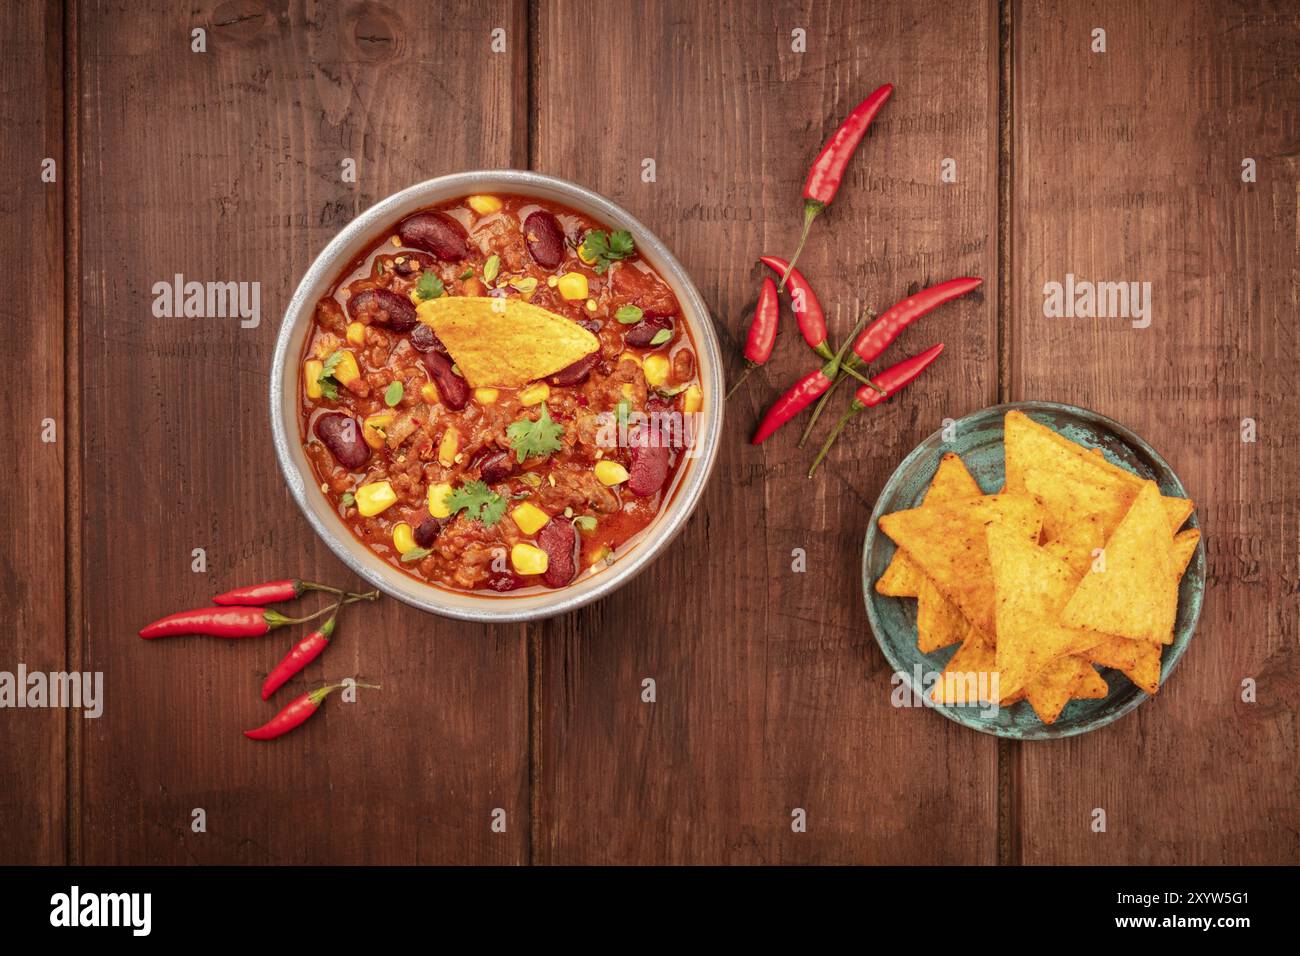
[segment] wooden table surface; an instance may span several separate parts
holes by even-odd
[[[102,671],[106,706],[99,720],[64,710],[0,710],[0,863],[1293,863],[1300,859],[1297,380],[1300,7],[1287,2],[656,3],[476,2],[85,2],[8,4],[1,13],[4,253],[10,280],[5,476],[0,669]],[[388,600],[353,617],[309,679],[354,674],[384,685],[274,746],[253,746],[238,733],[268,716],[256,687],[289,642],[139,641],[142,623],[234,585],[289,574],[339,581],[345,572],[294,506],[271,453],[266,392],[273,340],[287,299],[318,250],[359,211],[397,189],[440,174],[482,167],[527,167],[578,181],[621,203],[669,243],[705,295],[734,374],[762,252],[788,254],[797,235],[802,177],[825,136],[866,92],[887,80],[897,84],[802,261],[841,336],[860,312],[952,275],[983,275],[985,288],[904,333],[898,356],[944,340],[949,350],[918,388],[861,420],[814,481],[789,432],[755,449],[746,440],[759,412],[810,360],[789,330],[771,363],[730,403],[720,458],[702,503],[680,539],[630,586],[584,611],[538,624],[488,628],[441,620]],[[864,617],[859,548],[875,497],[902,456],[945,419],[1018,398],[1078,403],[1119,420],[1157,445],[1196,499],[1209,559],[1205,611],[1187,656],[1160,695],[1117,723],[1080,738],[1017,745],[971,732],[937,714],[890,706],[890,673]],[[1153,322],[1044,317],[1043,284],[1066,278],[1151,282]],[[263,320],[154,318],[152,285],[178,274],[194,280],[261,282]],[[642,679],[656,680],[657,702],[641,701]],[[193,29],[206,30],[206,52],[191,52]]]

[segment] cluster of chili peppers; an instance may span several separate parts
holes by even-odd
[[[276,628],[309,622],[330,614],[324,624],[296,643],[268,675],[261,689],[262,700],[267,700],[288,681],[323,653],[333,636],[340,608],[347,604],[378,600],[379,592],[352,593],[330,586],[294,578],[278,580],[236,589],[214,596],[212,606],[177,612],[150,623],[139,631],[141,638],[152,639],[182,635],[204,635],[233,639],[261,636]],[[378,689],[378,685],[345,682],[325,686],[303,694],[293,700],[261,727],[243,732],[253,740],[269,740],[281,736],[300,725],[318,710],[325,698],[334,691],[349,685]],[[292,601],[309,591],[325,592],[335,597],[334,603],[303,617],[290,617],[262,605]]]
[[[863,100],[834,132],[813,163],[805,183],[803,228],[794,254],[789,261],[773,256],[762,256],[759,261],[781,276],[774,289],[771,277],[765,277],[745,346],[746,370],[726,395],[730,396],[754,368],[765,363],[772,354],[779,323],[779,294],[789,285],[792,311],[803,339],[825,363],[799,380],[769,407],[751,439],[753,444],[760,444],[813,403],[817,403],[797,446],[803,447],[836,386],[849,377],[862,383],[849,407],[834,426],[812,463],[807,475],[813,475],[848,422],[862,410],[880,404],[914,380],[944,349],[942,342],[869,378],[861,370],[878,358],[908,325],[945,303],[975,290],[984,280],[973,276],[951,279],[911,295],[876,317],[868,311],[837,351],[830,347],[824,312],[810,284],[795,266],[815,219],[834,200],[848,165],[870,124],[893,93],[892,84],[884,84]]]

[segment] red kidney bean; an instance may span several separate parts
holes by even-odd
[[[431,256],[422,252],[404,252],[398,254],[393,260],[393,270],[401,276],[409,276],[427,269],[433,268],[436,264],[436,260]]]
[[[487,587],[494,591],[503,593],[517,589],[525,585],[525,581],[513,572],[507,571],[491,571],[486,581]]]
[[[526,218],[523,225],[526,244],[530,255],[537,264],[545,268],[554,268],[559,265],[563,258],[565,245],[563,231],[556,217],[548,212],[540,210],[532,213]]]
[[[549,379],[549,383],[555,386],[570,387],[580,384],[586,380],[601,358],[598,350],[588,355],[555,373]]]
[[[639,497],[648,497],[659,491],[665,482],[669,469],[669,448],[663,443],[666,436],[653,436],[642,427],[637,427],[629,437],[629,455],[630,459],[629,476],[626,487],[631,493]]]
[[[571,520],[560,518],[552,518],[542,529],[537,538],[537,545],[547,554],[548,566],[542,577],[543,582],[547,587],[556,588],[567,586],[574,578],[576,571],[577,534]]]
[[[672,320],[665,316],[651,316],[647,315],[629,329],[625,336],[625,342],[629,345],[642,348],[650,347],[654,336],[664,329],[671,331],[673,327]]]
[[[490,485],[505,481],[515,473],[516,469],[515,460],[511,453],[504,450],[500,450],[487,455],[479,464],[480,476],[482,481]]]
[[[439,212],[421,212],[409,216],[398,225],[398,233],[403,243],[430,252],[444,262],[457,262],[469,256],[468,238],[464,228],[459,222],[447,214]]]
[[[422,522],[414,529],[413,537],[417,546],[424,548],[430,548],[450,519],[431,517]]]
[[[368,461],[371,453],[362,436],[362,426],[356,419],[345,413],[335,412],[319,415],[314,424],[314,431],[339,464],[348,469],[354,471],[361,469]]]
[[[452,363],[448,357],[435,351],[423,355],[422,360],[430,376],[436,385],[442,405],[452,410],[463,409],[468,400],[470,391],[467,382],[452,370]]]
[[[355,321],[367,316],[373,323],[384,325],[396,332],[400,333],[408,331],[418,323],[415,307],[408,298],[383,288],[373,288],[363,290],[350,298],[347,304],[349,314]]]
[[[438,352],[445,356],[449,354],[446,348],[430,326],[421,323],[411,332],[410,339],[412,347],[421,352]]]

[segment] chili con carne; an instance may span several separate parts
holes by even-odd
[[[892,94],[893,84],[885,84],[874,91],[856,107],[834,132],[812,164],[804,188],[804,220],[800,239],[779,286],[782,291],[803,249],[812,223],[834,198],[838,190],[845,170],[872,121]]]
[[[769,360],[773,350],[778,328],[779,312],[779,300],[775,282],[769,277],[765,277],[760,292],[744,350],[746,368],[723,398],[730,398],[745,380],[753,369],[764,364]]]
[[[944,343],[939,343],[924,352],[902,361],[873,377],[873,381],[879,388],[860,387],[856,392],[854,400],[843,414],[820,449],[809,470],[808,476],[812,477],[836,439],[851,419],[864,409],[881,403],[909,384],[938,357],[944,348]]]

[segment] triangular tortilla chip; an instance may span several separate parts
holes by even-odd
[[[1073,581],[1077,583],[1091,567],[1097,551],[1105,545],[1101,519],[1095,515],[1090,515],[1064,529],[1058,537],[1044,545],[1044,549],[1066,564],[1070,569]]]
[[[559,371],[599,349],[599,340],[589,331],[571,320],[519,299],[444,296],[421,303],[416,309],[419,320],[432,327],[470,386],[516,388]]]
[[[956,706],[962,705],[991,704],[1000,696],[994,650],[991,642],[972,625],[968,629],[961,646],[953,655],[945,669],[931,691],[931,698],[935,703]]]
[[[1010,411],[1004,419],[1004,443],[1006,476],[1005,491],[1009,493],[1029,493],[1040,499],[1044,507],[1044,531],[1048,540],[1056,537],[1068,526],[1090,514],[1101,516],[1104,534],[1109,535],[1129,508],[1143,481],[1140,477],[1106,460],[1100,452],[1077,444],[1018,411]],[[1179,528],[1191,512],[1192,504],[1188,499],[1165,497],[1162,501],[1172,532]]]
[[[1095,663],[1120,670],[1136,685],[1149,694],[1158,693],[1163,644],[1152,641],[1137,641],[1122,637],[1107,637],[1104,641],[1087,650],[1083,655]],[[1180,533],[1173,538],[1172,561],[1177,575],[1181,577],[1195,552],[1200,538],[1200,530],[1192,528]]]
[[[1147,482],[1129,510],[1105,545],[1104,570],[1092,567],[1082,580],[1063,611],[1061,621],[1068,626],[1088,628],[1111,635],[1170,643],[1177,610],[1177,579],[1172,564],[1172,538],[1155,482]]]
[[[923,497],[921,507],[949,500],[980,495],[981,490],[958,455],[950,452],[944,454],[928,489]],[[924,576],[900,548],[895,553],[885,571],[877,581],[876,590],[881,594],[891,596],[919,596],[921,582]],[[963,636],[959,633],[950,643],[954,643]]]
[[[1072,697],[1082,699],[1103,699],[1109,694],[1109,687],[1104,678],[1092,667],[1088,666],[1079,681],[1070,693]]]
[[[1086,671],[1093,671],[1086,661],[1074,656],[1065,656],[1050,662],[1026,689],[1026,698],[1040,720],[1046,724],[1052,724],[1070,699],[1072,690],[1084,679]]]
[[[879,526],[931,579],[943,595],[955,604],[972,624],[985,633],[994,633],[992,572],[989,565],[985,527],[992,522],[1002,525],[1027,542],[1037,541],[1041,523],[1041,508],[1028,496],[998,495],[960,499],[931,507],[917,508],[882,516]]]
[[[963,639],[969,623],[958,607],[948,600],[928,577],[918,572],[920,579],[917,596],[918,604],[917,612],[918,648],[923,653],[929,653],[959,642]]]
[[[1046,550],[1003,527],[991,524],[987,530],[988,559],[991,565],[996,603],[996,659],[1003,695],[1010,695],[1023,687],[1029,688],[1034,678],[1056,658],[1099,641],[1102,637],[1058,624],[1060,611],[1070,596],[1073,584],[1070,568]]]

